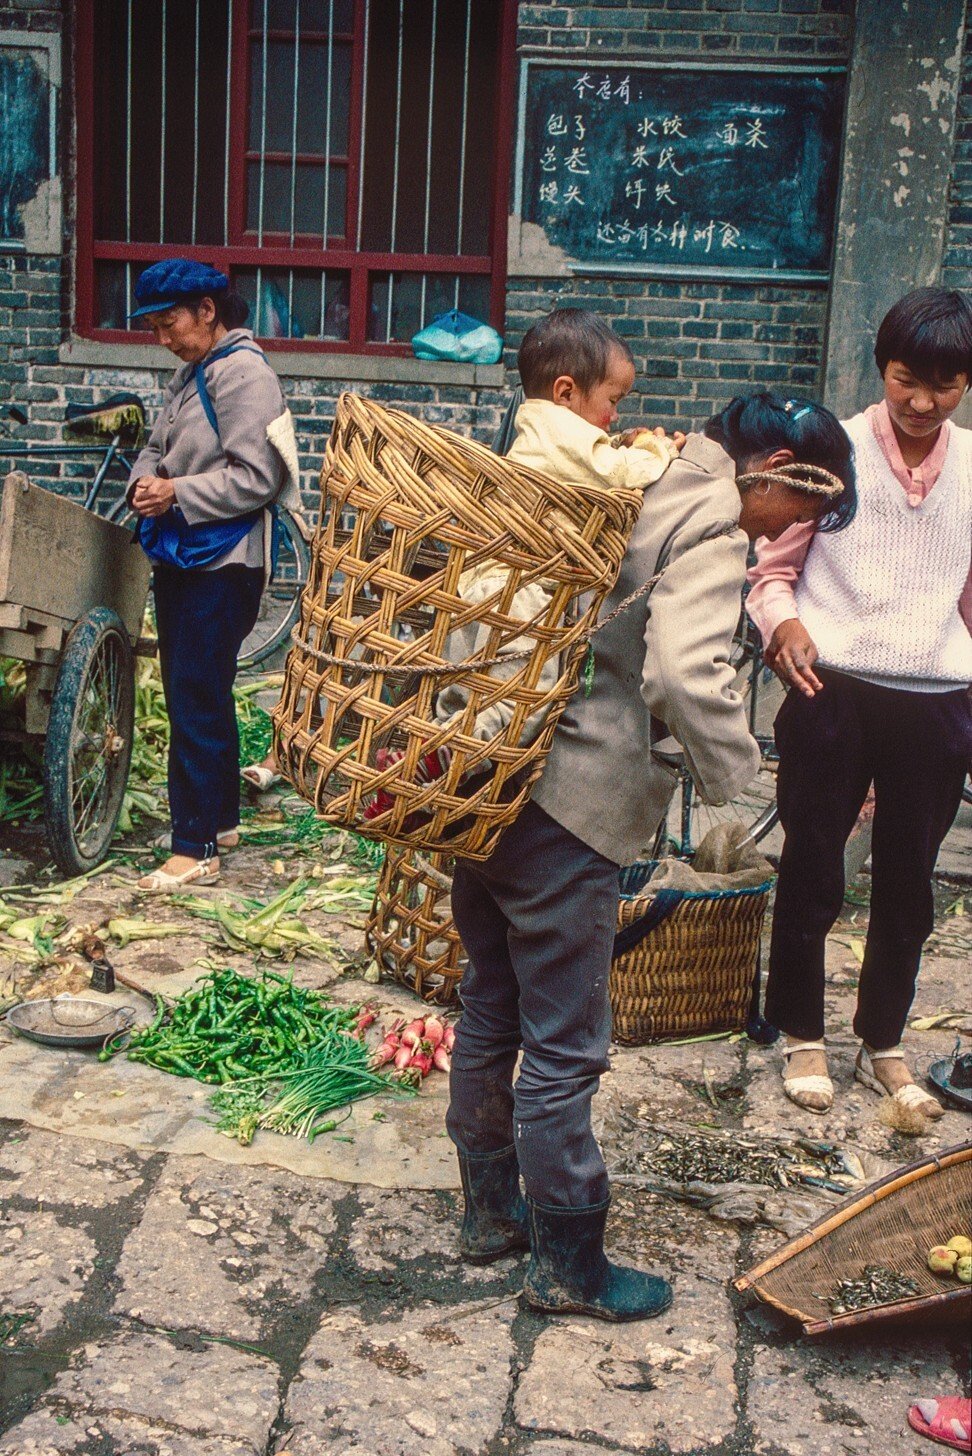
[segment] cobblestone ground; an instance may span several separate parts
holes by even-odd
[[[70,1072],[61,1061],[45,1086],[0,1126],[0,1456],[413,1456],[585,1456],[606,1451],[691,1456],[919,1456],[932,1448],[908,1429],[904,1411],[916,1396],[967,1391],[967,1331],[933,1326],[884,1326],[877,1334],[809,1342],[769,1311],[731,1293],[729,1281],[782,1241],[766,1224],[725,1222],[637,1187],[617,1187],[608,1238],[618,1253],[674,1279],[675,1304],[656,1321],[616,1327],[588,1320],[537,1317],[519,1304],[522,1260],[471,1270],[456,1258],[458,1194],[440,1171],[444,1080],[422,1092],[422,1138],[407,1139],[410,1108],[389,1108],[401,1152],[396,1179],[371,1174],[359,1150],[334,1143],[302,1169],[278,1165],[273,1148],[293,1142],[264,1135],[265,1163],[229,1161],[236,1147],[211,1133],[202,1153],[175,1152],[166,1122],[142,1132],[110,1125],[108,1107],[125,1108],[127,1063]],[[859,927],[850,906],[831,947],[831,1019],[838,1100],[829,1118],[806,1118],[781,1097],[778,1052],[743,1041],[617,1051],[596,1103],[598,1125],[613,1158],[624,1114],[662,1124],[831,1138],[895,1165],[968,1138],[968,1123],[957,1111],[920,1141],[893,1134],[876,1119],[878,1100],[853,1083],[851,1017]],[[969,924],[957,892],[941,891],[941,919],[915,1009],[925,1013],[969,1003]],[[1,1032],[0,1089],[9,1114],[25,1046]],[[955,1033],[907,1034],[919,1065],[951,1050]],[[190,953],[169,940],[158,974],[177,978]],[[174,1128],[177,1099],[192,1091],[155,1073]],[[101,1076],[105,1100],[84,1119],[92,1080]],[[361,982],[343,979],[335,992],[360,997]],[[807,1222],[829,1207],[809,1198]],[[141,975],[152,969],[143,946]]]

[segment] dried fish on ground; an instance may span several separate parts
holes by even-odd
[[[840,1193],[852,1192],[867,1180],[863,1166],[856,1155],[833,1144],[803,1139],[789,1141],[743,1136],[736,1132],[695,1132],[657,1129],[622,1112],[618,1114],[629,1129],[639,1133],[639,1146],[624,1150],[615,1163],[614,1172],[623,1174],[648,1172],[681,1185],[692,1183],[719,1184],[743,1183],[785,1189],[798,1184]]]
[[[837,1281],[833,1291],[827,1298],[828,1307],[831,1313],[837,1315],[857,1310],[890,1304],[918,1294],[920,1289],[914,1280],[886,1266],[878,1264],[868,1264],[857,1279],[841,1279]]]

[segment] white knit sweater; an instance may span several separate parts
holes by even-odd
[[[795,592],[799,618],[818,647],[820,664],[887,686],[920,691],[946,691],[972,682],[972,638],[959,613],[958,602],[969,573],[972,556],[972,431],[952,427],[944,465],[936,483],[919,507],[911,506],[863,413],[844,424],[855,448],[859,505],[854,521],[844,531],[815,535]]]

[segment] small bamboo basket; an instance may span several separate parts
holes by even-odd
[[[609,983],[615,1041],[631,1045],[740,1029],[746,1026],[759,952],[760,938],[771,882],[750,888],[719,891],[650,890],[647,883],[656,865],[646,860],[622,871],[618,931]]]
[[[972,1287],[928,1271],[927,1251],[958,1234],[972,1235],[972,1143],[964,1143],[905,1167],[874,1183],[733,1282],[739,1292],[748,1290],[802,1324],[805,1334],[818,1335],[895,1318],[913,1319],[920,1315],[968,1323],[972,1312]],[[831,1315],[827,1300],[840,1279],[859,1277],[864,1265],[879,1263],[911,1277],[918,1286],[918,1293],[892,1303]]]
[[[616,578],[643,492],[563,484],[515,465],[478,444],[351,394],[341,395],[322,470],[322,509],[280,702],[274,712],[274,750],[284,774],[328,822],[395,844],[483,859],[522,807],[541,772],[560,714],[576,687],[585,646],[603,600]],[[503,567],[502,585],[482,602],[472,604],[460,595],[460,576],[485,562]],[[456,664],[445,655],[450,633],[474,624],[485,644],[476,659]],[[460,682],[469,697],[463,710],[444,724],[434,720],[435,695],[444,682]],[[473,736],[477,715],[501,700],[514,704],[509,723],[488,742]],[[528,621],[511,612],[517,591],[542,582],[547,605]],[[442,749],[449,762],[443,777],[421,782],[421,760]],[[390,807],[365,820],[364,808],[380,790]],[[549,660],[557,661],[557,681],[545,689],[537,685]],[[521,743],[527,721],[542,713],[542,728],[530,742]],[[376,764],[381,748],[396,750],[393,763]]]
[[[366,928],[366,940],[370,953],[399,982],[424,999],[445,1006],[458,1000],[458,987],[465,965],[465,955],[452,917],[450,903],[451,880],[449,872],[451,862],[442,854],[425,858],[415,851],[389,849],[378,880],[374,904]]]

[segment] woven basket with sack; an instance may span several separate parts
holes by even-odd
[[[622,870],[618,930],[609,982],[614,1040],[632,1045],[744,1028],[747,1022],[758,961],[762,926],[773,876],[772,869],[753,844],[744,842],[747,831],[741,823],[729,822],[715,826],[702,840],[690,865],[675,859],[637,863]]]
[[[341,396],[322,470],[322,509],[280,703],[274,713],[274,750],[283,773],[329,822],[396,844],[483,860],[526,801],[540,772],[561,712],[573,692],[601,603],[615,580],[632,526],[643,501],[642,491],[566,485],[515,465],[478,444],[348,393]],[[472,731],[483,713],[501,703],[507,720],[486,740]],[[435,718],[436,697],[448,687],[461,688],[458,709],[444,722]],[[479,648],[472,657],[458,662],[449,652],[464,633],[475,635]],[[471,595],[464,583],[496,568],[489,590]],[[513,604],[536,603],[526,617]]]

